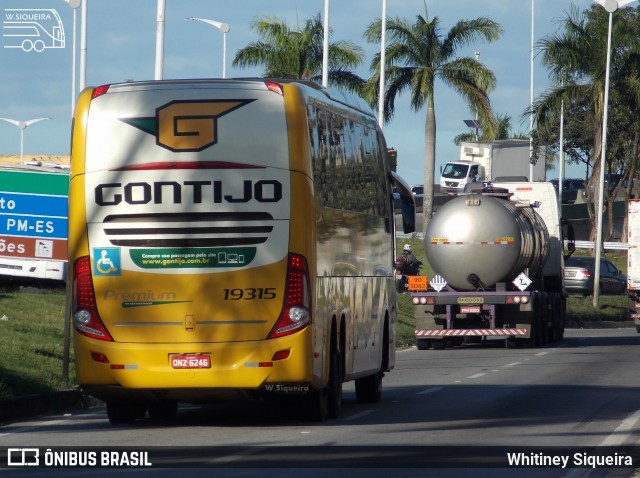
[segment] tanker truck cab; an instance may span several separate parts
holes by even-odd
[[[446,163],[441,172],[440,189],[444,192],[457,194],[463,192],[468,184],[474,183],[480,181],[484,178],[484,168],[480,163],[473,161],[452,161]]]
[[[416,337],[418,349],[437,348],[471,342],[482,342],[491,337],[504,338],[507,348],[522,343],[535,347],[559,340],[563,337],[566,305],[566,296],[563,280],[563,239],[556,194],[551,183],[513,183],[495,183],[479,191],[452,199],[438,210],[428,225],[424,240],[425,252],[434,274],[425,290],[411,292],[416,322]]]

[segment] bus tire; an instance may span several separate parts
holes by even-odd
[[[337,418],[341,412],[342,406],[342,384],[343,378],[342,369],[342,357],[338,345],[338,340],[334,325],[332,328],[329,363],[329,376],[327,385],[323,388],[319,390],[312,390],[298,402],[301,418],[313,421],[323,421],[327,418]]]
[[[139,408],[134,403],[116,400],[108,400],[106,404],[107,413],[110,423],[115,424],[131,423],[131,422],[135,421]]]
[[[140,404],[135,404],[135,419],[144,419],[148,411],[147,406],[145,403],[138,403]]]
[[[330,361],[329,381],[327,385],[327,418],[336,418],[340,415],[342,408],[342,384],[343,380],[341,358],[342,356],[339,350],[332,350]]]
[[[328,387],[317,390],[312,390],[306,395],[300,398],[298,402],[298,409],[301,419],[310,421],[319,422],[324,421],[328,415]]]
[[[154,420],[171,420],[175,418],[177,414],[178,404],[176,401],[170,400],[165,400],[165,401],[150,403],[148,409],[149,417]]]
[[[376,403],[380,401],[382,392],[382,379],[384,375],[383,371],[378,371],[377,373],[357,379],[355,381],[356,398],[359,403]]]

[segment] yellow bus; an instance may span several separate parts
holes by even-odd
[[[246,79],[161,81],[113,84],[83,90],[78,100],[73,123],[69,205],[70,309],[73,323],[77,381],[86,392],[105,401],[110,422],[117,423],[143,418],[175,417],[178,402],[195,403],[245,397],[281,399],[306,418],[320,420],[340,414],[343,382],[354,380],[359,402],[378,402],[384,373],[393,368],[395,359],[396,293],[393,270],[395,225],[392,186],[400,192],[405,233],[414,229],[414,209],[409,188],[390,168],[385,141],[372,112],[362,100],[303,81]]]

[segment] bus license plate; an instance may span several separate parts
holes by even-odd
[[[481,306],[461,306],[460,308],[460,312],[463,313],[474,313],[476,314],[481,312]]]
[[[407,276],[407,283],[409,291],[427,291],[427,286],[428,278],[425,276]]]
[[[170,363],[172,368],[177,369],[188,369],[211,368],[211,358],[209,354],[170,354]]]

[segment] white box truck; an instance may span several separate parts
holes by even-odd
[[[628,215],[628,256],[627,279],[627,284],[629,312],[629,318],[633,320],[637,331],[640,333],[640,199],[632,199],[628,201],[628,207],[627,211]]]
[[[510,139],[480,142],[462,142],[460,148],[460,159],[456,161],[449,161],[443,166],[441,171],[440,188],[442,192],[457,194],[462,193],[469,184],[486,182],[498,179],[507,181],[530,180],[530,151],[529,140]],[[545,166],[544,157],[542,153],[539,159],[533,167],[533,181],[545,181]]]

